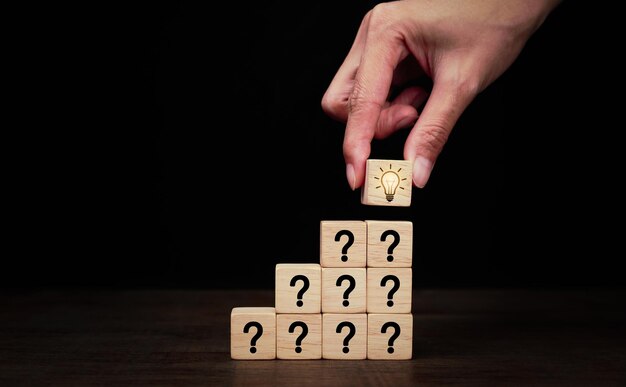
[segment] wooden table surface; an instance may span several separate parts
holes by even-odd
[[[94,385],[119,386],[141,385],[160,386],[393,386],[467,385],[524,386],[626,386],[626,290],[414,290],[414,357],[407,361],[336,361],[324,360],[302,361],[232,361],[229,352],[229,317],[231,308],[237,306],[274,306],[273,291],[143,290],[65,290],[5,291],[0,296],[0,386],[90,386]]]

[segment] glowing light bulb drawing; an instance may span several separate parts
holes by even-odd
[[[381,180],[382,186],[388,202],[391,202],[393,199],[400,181],[399,175],[393,171],[387,171],[381,176]]]
[[[381,185],[377,186],[377,189],[382,187],[387,201],[390,202],[394,200],[394,196],[398,188],[404,190],[404,187],[400,187],[400,182],[408,179],[404,178],[400,178],[399,173],[402,169],[401,167],[396,171],[392,170],[392,164],[389,165],[389,170],[386,171],[380,168],[381,172],[383,172],[380,178],[374,177],[380,181]]]

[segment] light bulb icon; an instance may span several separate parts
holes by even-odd
[[[381,168],[379,169],[382,173],[381,177],[375,177],[373,178],[379,180],[380,185],[376,186],[376,189],[381,188],[384,190],[385,197],[388,202],[392,202],[396,194],[397,188],[402,190],[406,189],[400,184],[408,178],[401,178],[399,174],[402,168],[397,169],[397,171],[393,171],[393,167],[390,163],[388,171]]]
[[[395,194],[400,182],[400,178],[396,172],[389,170],[384,173],[381,177],[381,182],[384,192],[386,196],[386,200],[389,202],[393,201]]]

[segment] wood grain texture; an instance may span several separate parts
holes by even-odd
[[[626,385],[626,289],[577,289],[415,289],[413,296],[413,359],[408,361],[357,360],[235,361],[230,358],[230,312],[233,307],[244,305],[264,307],[274,302],[274,290],[213,291],[209,290],[114,290],[80,289],[52,290],[38,289],[0,292],[0,386],[152,386],[161,387],[254,386],[379,386],[383,387],[426,386],[622,386]]]
[[[374,314],[368,314],[368,332],[367,355],[368,359],[383,360],[408,360],[412,358],[413,328],[413,315],[409,313],[405,314]]]
[[[234,307],[231,312],[231,358],[241,360],[266,360],[276,358],[276,315],[275,308],[271,307]]]
[[[367,301],[366,295],[367,279],[367,268],[322,268],[322,313],[365,313]],[[349,290],[352,284],[354,289]],[[336,286],[339,280],[340,285]]]
[[[320,263],[322,267],[366,267],[366,258],[367,240],[366,225],[364,221],[360,220],[331,221],[325,220],[320,222]],[[343,235],[347,231],[351,233],[352,239],[347,235]]]
[[[321,313],[321,266],[318,264],[302,264],[282,263],[276,265],[275,274],[275,305],[277,313]],[[305,276],[307,287],[305,285],[305,280],[297,278],[296,276]]]
[[[368,159],[366,162],[366,168],[365,181],[361,191],[361,203],[366,205],[385,206],[394,206],[407,207],[411,205],[412,187],[412,165],[410,161],[402,160],[392,160]]]
[[[322,337],[323,339],[322,352],[323,359],[348,360],[362,360],[367,358],[367,314],[342,314],[324,313],[322,316]]]
[[[390,221],[366,220],[367,230],[367,267],[412,267],[413,243],[413,223],[410,221]]]
[[[411,313],[412,279],[412,268],[367,268],[367,313]],[[394,291],[394,285],[399,284],[398,288]]]
[[[322,351],[322,314],[278,314],[276,319],[277,331],[276,335],[277,341],[276,346],[278,359],[321,359]],[[302,322],[306,327],[306,332],[303,327]],[[293,323],[293,327],[290,334],[290,328]]]

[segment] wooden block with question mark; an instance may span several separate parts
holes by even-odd
[[[367,275],[366,268],[330,268],[322,267],[322,313],[366,313],[366,300]]]
[[[360,220],[350,221],[327,221],[320,221],[320,263],[322,267],[366,267],[366,252],[367,244],[366,223]]]
[[[321,266],[318,264],[300,264],[282,263],[276,265],[275,276],[275,307],[277,313],[321,313]]]
[[[372,313],[368,315],[367,359],[380,360],[407,360],[412,358],[413,324],[413,315],[409,313],[403,314],[382,314]]]
[[[413,224],[409,221],[392,221],[366,220],[367,230],[367,267],[412,267],[413,238]]]
[[[276,312],[274,307],[234,307],[231,312],[231,358],[237,360],[267,360],[276,358]]]
[[[412,299],[412,268],[367,268],[367,313],[411,313]]]
[[[276,318],[277,340],[277,359],[321,359],[322,351],[322,314],[277,314]]]
[[[400,160],[390,160],[368,159],[366,163],[365,181],[361,193],[361,203],[367,205],[408,207],[411,203],[412,189],[412,165],[410,161]]]
[[[353,360],[366,359],[367,355],[367,314],[344,314],[322,313],[322,358],[326,359],[347,360]]]

